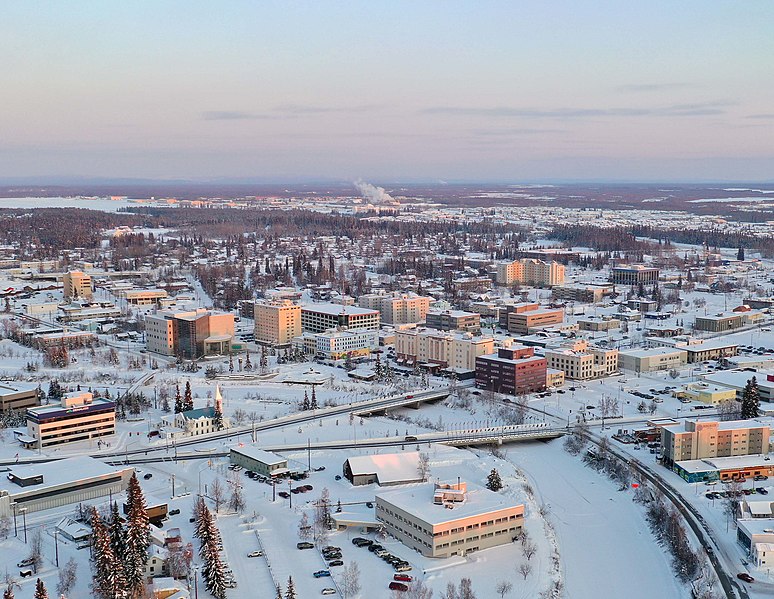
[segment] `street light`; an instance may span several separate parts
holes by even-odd
[[[27,535],[26,516],[27,508],[23,506],[20,510],[22,514],[23,519],[24,537],[24,541],[26,545],[27,543]]]
[[[198,599],[198,572],[199,568],[198,566],[194,568],[194,581],[195,595],[195,599]]]

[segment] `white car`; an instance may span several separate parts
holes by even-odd
[[[250,558],[261,557],[263,556],[263,552],[261,551],[254,551],[252,552],[247,554],[247,557]]]
[[[336,590],[332,588],[327,588],[323,589],[321,594],[324,595],[332,595],[336,594]]]

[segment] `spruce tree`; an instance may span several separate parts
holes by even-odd
[[[278,584],[277,587],[277,594],[275,599],[283,599],[282,590],[280,586]],[[13,599],[12,597],[11,599]]]
[[[204,505],[201,514],[202,525],[198,535],[201,543],[200,553],[203,563],[203,576],[207,590],[217,599],[226,599],[226,584],[224,568],[220,556],[218,545],[220,536],[209,509]]]
[[[127,526],[125,539],[126,549],[124,560],[125,566],[125,577],[130,596],[139,596],[143,590],[144,580],[144,567],[147,560],[150,543],[150,526],[145,499],[135,472],[130,479],[127,492],[128,513],[127,518]]]
[[[93,561],[93,589],[96,595],[103,599],[115,599],[127,597],[123,565],[119,557],[114,554],[111,544],[109,531],[96,509],[92,508],[91,518]]]
[[[302,405],[302,411],[306,411],[310,409],[310,406],[308,394],[307,390],[305,388],[304,393],[304,399]]]
[[[297,597],[292,578],[290,575],[288,579],[288,584],[286,592],[285,599],[296,599]]]
[[[752,377],[746,384],[743,391],[741,406],[741,418],[744,419],[756,418],[759,414],[760,402],[760,395],[756,377]]]
[[[489,474],[487,480],[487,488],[492,491],[498,491],[503,488],[502,481],[498,471],[493,468]]]
[[[182,412],[183,410],[182,398],[181,397],[179,385],[176,385],[176,392],[174,406],[174,411],[176,414]]]
[[[36,584],[35,592],[34,595],[34,599],[48,599],[48,593],[46,588],[42,580],[38,577]]]
[[[313,410],[317,409],[318,405],[317,406],[316,393],[316,388],[313,384],[312,389],[310,405],[310,409]]]
[[[185,388],[183,404],[183,411],[188,411],[194,409],[192,394],[190,383],[191,382],[187,380]]]
[[[737,260],[740,261],[744,261],[745,259],[745,253],[744,248],[740,246],[738,250],[737,256]]]
[[[125,555],[126,549],[126,535],[120,515],[117,502],[113,502],[111,506],[111,515],[108,527],[108,531],[110,539],[111,548],[115,556],[120,558]]]

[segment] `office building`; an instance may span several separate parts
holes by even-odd
[[[416,328],[405,330],[398,330],[395,334],[395,345],[397,362],[406,366],[422,365],[471,371],[475,370],[476,358],[481,355],[490,354],[494,351],[494,339],[491,337],[456,331],[448,332],[425,328]]]
[[[472,312],[468,312],[460,310],[429,310],[426,315],[426,323],[427,327],[441,331],[452,331],[457,330],[461,331],[480,332],[480,314]]]
[[[38,387],[30,384],[21,384],[13,382],[5,382],[0,385],[0,412],[18,411],[37,406],[40,401],[38,393]]]
[[[272,300],[255,302],[253,312],[255,323],[254,327],[255,341],[260,344],[283,348],[291,346],[293,338],[298,336],[302,333],[301,320],[301,307],[288,300]]]
[[[572,284],[566,284],[552,287],[552,297],[556,300],[594,304],[602,302],[604,298],[612,294],[614,290],[613,285]]]
[[[125,300],[127,304],[139,306],[143,306],[154,305],[158,306],[162,300],[168,297],[167,291],[162,289],[122,289],[115,292],[116,297]]]
[[[82,299],[91,300],[93,293],[91,276],[86,274],[81,271],[70,271],[63,274],[63,287],[65,300],[71,301],[75,299]]]
[[[641,284],[646,285],[652,285],[658,282],[660,272],[658,268],[651,268],[640,265],[635,265],[631,266],[612,267],[611,271],[611,282],[618,285],[628,285],[632,286]]]
[[[248,470],[269,478],[273,478],[283,476],[289,473],[288,464],[287,460],[281,456],[267,451],[262,450],[252,445],[238,446],[240,447],[231,447],[229,453],[230,463],[240,466]]]
[[[431,298],[413,293],[394,293],[390,294],[380,293],[361,295],[357,304],[362,308],[380,311],[381,322],[388,324],[410,324],[423,322],[429,309]]]
[[[225,355],[229,354],[234,335],[234,316],[229,313],[218,313],[201,309],[183,312],[167,311],[145,316],[146,327],[145,336],[148,351],[168,355],[176,355],[188,360],[211,355]]]
[[[350,330],[345,328],[333,329],[320,333],[314,334],[314,352],[317,357],[329,360],[336,360],[366,356],[370,355],[371,351],[378,348],[379,338],[377,330],[361,329]],[[304,334],[308,336],[309,332]]]
[[[590,345],[587,341],[578,339],[574,341],[565,343],[557,347],[546,348],[544,353],[548,368],[563,371],[566,378],[576,380],[587,380],[610,376],[618,371],[618,349],[604,349]]]
[[[515,345],[509,348],[500,348],[496,354],[483,355],[476,358],[475,383],[477,388],[490,390],[511,395],[520,395],[545,389],[547,364],[545,358],[534,354],[534,347]]]
[[[536,309],[509,313],[507,317],[507,327],[509,332],[522,335],[530,333],[534,331],[532,330],[563,323],[564,319],[564,310],[560,308],[558,309],[540,309]]]
[[[734,312],[727,312],[714,315],[704,316],[696,316],[694,325],[694,329],[699,331],[718,332],[724,332],[740,328],[748,323],[748,317],[746,313]]]
[[[359,486],[375,483],[380,486],[390,486],[423,482],[424,480],[420,473],[420,456],[418,452],[402,452],[404,453],[378,454],[350,457],[343,463],[343,476],[351,482],[353,486]]]
[[[380,315],[377,310],[327,303],[321,303],[301,306],[301,320],[302,332],[319,333],[340,327],[346,327],[351,330],[359,329],[376,330],[380,329]]]
[[[733,456],[764,455],[769,454],[771,429],[771,419],[754,419],[730,421],[702,421],[689,419],[682,424],[663,427],[661,439],[664,465],[670,466],[676,462]]]
[[[439,557],[464,556],[475,551],[511,543],[524,523],[524,505],[507,497],[465,482],[447,484],[433,483],[414,485],[406,489],[377,493],[375,512],[377,520],[383,522],[389,534],[426,557]]]
[[[619,366],[621,370],[633,371],[637,373],[642,372],[650,372],[660,370],[665,370],[678,369],[687,363],[687,352],[683,349],[660,347],[655,348],[645,349],[621,350],[619,353]]]
[[[60,405],[50,405],[28,408],[26,412],[27,436],[19,436],[18,441],[28,448],[41,448],[65,443],[95,439],[115,434],[115,402],[100,398],[94,399],[91,392],[71,392],[63,395]]]

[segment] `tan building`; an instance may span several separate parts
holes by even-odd
[[[65,300],[81,299],[86,299],[91,300],[93,295],[92,286],[92,281],[91,276],[86,274],[81,271],[70,271],[63,274],[63,287]]]
[[[425,363],[438,365],[442,368],[451,368],[461,370],[475,370],[476,357],[494,352],[494,341],[493,337],[479,336],[469,333],[437,331],[433,329],[418,328],[406,330],[398,330],[395,334],[396,357],[399,363],[410,365]]]
[[[548,368],[562,370],[568,379],[581,380],[586,380],[603,377],[610,376],[618,371],[618,349],[604,349],[589,345],[587,341],[579,339],[555,348],[546,348],[545,353]]]
[[[660,370],[670,370],[674,368],[679,368],[687,363],[687,352],[682,349],[659,347],[650,349],[625,350],[619,351],[619,366],[621,370],[626,370],[636,372],[650,372]]]
[[[531,329],[553,325],[562,323],[564,319],[564,309],[536,309],[518,313],[508,313],[508,331],[514,333],[523,335],[531,332]]]
[[[19,437],[19,442],[28,447],[41,448],[65,443],[95,439],[115,433],[115,403],[105,399],[94,399],[91,392],[74,392],[63,395],[60,406],[50,405],[28,408],[26,414],[28,436]]]
[[[412,485],[409,489],[383,492],[376,495],[376,518],[385,524],[388,533],[400,540],[403,544],[418,551],[427,557],[443,558],[457,555],[463,556],[476,551],[512,542],[524,523],[524,505],[484,488],[460,482],[449,484],[428,484]]]
[[[557,300],[573,301],[573,302],[594,304],[602,302],[605,297],[611,295],[614,291],[614,285],[569,284],[567,285],[556,286],[552,288],[552,297]]]
[[[759,311],[754,311],[746,310],[721,313],[710,316],[697,316],[694,325],[695,330],[714,332],[724,332],[740,328],[744,326],[756,324],[763,319],[763,313]]]
[[[116,297],[124,299],[128,304],[140,306],[155,305],[159,305],[160,301],[168,297],[167,291],[162,289],[125,289],[116,291]]]
[[[428,328],[445,331],[455,331],[453,330],[476,332],[480,331],[480,319],[481,315],[478,313],[459,310],[431,310],[426,313],[426,323]]]
[[[279,347],[289,347],[292,343],[293,338],[301,335],[301,307],[288,300],[273,300],[275,301],[256,302],[254,309],[255,326],[254,331],[256,343]]]
[[[693,401],[697,401],[711,405],[717,405],[728,400],[736,400],[736,389],[714,385],[703,382],[691,383],[676,390],[672,391],[672,395],[687,402]]]
[[[586,319],[579,319],[577,322],[580,330],[587,331],[606,331],[619,329],[621,325],[621,321],[614,318],[590,318]]]
[[[754,455],[768,455],[770,448],[770,419],[750,419],[724,422],[711,421],[686,420],[684,425],[675,425],[662,428],[662,447],[664,464],[671,467],[674,463],[689,460],[696,460],[721,457]]]
[[[192,311],[180,312],[163,312],[145,316],[146,328],[146,342],[147,350],[165,355],[178,355],[187,360],[209,355],[225,355],[229,353],[234,334],[234,314],[214,312],[202,309]]]
[[[7,382],[0,385],[0,411],[4,412],[24,410],[28,408],[37,406],[39,403],[38,390],[36,386]]]
[[[362,308],[377,310],[381,313],[381,322],[391,324],[410,324],[423,322],[429,309],[432,298],[411,293],[399,293],[385,294],[369,294],[361,296],[358,300],[358,305]]]
[[[517,283],[538,286],[546,286],[563,285],[565,277],[565,267],[560,263],[553,261],[549,262],[531,258],[524,258],[513,262],[501,263],[497,265],[497,280],[499,284],[509,286]]]

